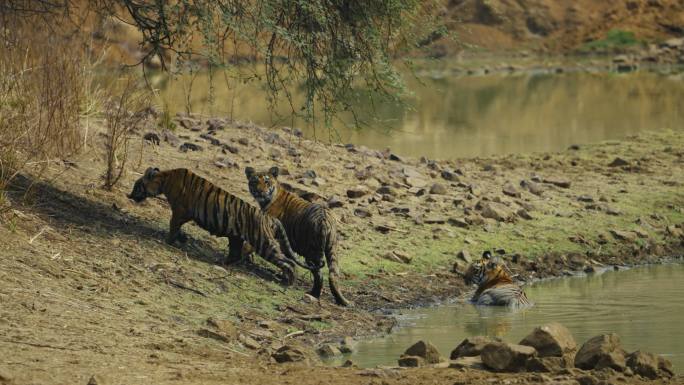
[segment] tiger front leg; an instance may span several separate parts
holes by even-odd
[[[267,258],[268,261],[279,267],[282,273],[282,284],[286,286],[290,286],[294,283],[296,279],[294,263],[286,258],[280,252],[273,250]]]
[[[170,221],[169,232],[166,241],[168,244],[173,245],[176,240],[178,240],[184,243],[187,241],[187,237],[181,230],[181,226],[188,221],[182,216],[174,212]]]
[[[229,236],[229,243],[228,254],[225,263],[228,264],[234,263],[242,260],[243,254],[243,247],[245,243],[240,236]]]

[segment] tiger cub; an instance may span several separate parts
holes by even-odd
[[[229,258],[234,260],[240,258],[243,242],[248,242],[258,254],[281,269],[284,284],[291,285],[295,279],[294,263],[307,268],[298,261],[288,241],[284,228],[278,220],[264,215],[255,207],[214,185],[207,180],[184,168],[162,171],[157,168],[148,168],[142,177],[135,182],[132,192],[127,196],[137,202],[162,194],[165,195],[172,209],[172,214],[167,243],[172,244],[177,240],[184,242],[188,239],[181,230],[181,226],[188,221],[192,221],[215,236],[224,236],[229,238]]]
[[[320,298],[323,282],[321,269],[327,261],[329,273],[329,286],[337,304],[348,307],[349,302],[342,294],[337,286],[337,279],[339,272],[336,250],[338,244],[337,221],[328,208],[307,201],[281,187],[277,180],[279,169],[275,166],[267,171],[257,172],[251,167],[247,167],[245,171],[250,192],[259,204],[263,212],[281,221],[294,250],[305,258],[312,271],[314,282],[310,294],[316,298]]]
[[[472,263],[467,270],[464,277],[467,284],[476,284],[479,286],[470,300],[477,305],[496,306],[522,307],[531,305],[522,287],[515,283],[508,271],[503,261],[499,258],[492,258],[490,251],[485,251],[481,260]]]

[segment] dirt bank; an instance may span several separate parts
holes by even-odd
[[[282,367],[274,363],[270,355],[286,343],[312,350],[322,342],[390,329],[394,321],[376,310],[464,295],[467,290],[460,276],[468,256],[475,257],[487,249],[496,249],[526,281],[600,267],[644,263],[682,252],[684,205],[681,182],[684,171],[684,137],[671,131],[644,134],[621,141],[574,147],[563,152],[452,160],[406,159],[394,153],[350,145],[327,145],[301,138],[291,129],[269,130],[246,123],[197,117],[178,117],[175,133],[157,131],[157,118],[151,115],[132,143],[130,169],[119,187],[111,194],[100,189],[104,161],[99,149],[51,166],[45,182],[24,193],[31,179],[19,180],[9,195],[13,205],[2,212],[0,231],[0,326],[0,382],[19,383],[86,383],[95,374],[97,383],[239,383],[260,383],[279,375],[285,383],[432,383],[440,380],[491,383],[491,375],[472,371],[440,371],[435,369],[377,372],[348,369]],[[170,247],[163,242],[171,210],[162,198],[135,205],[124,196],[146,167],[189,167],[251,203],[243,172],[246,165],[264,169],[277,164],[285,172],[282,181],[309,198],[327,202],[341,222],[342,289],[356,305],[351,310],[335,306],[326,290],[320,304],[305,295],[311,279],[302,272],[294,288],[280,287],[273,268],[258,258],[237,266],[218,266],[226,243],[189,224],[187,230],[192,238],[186,246]],[[540,381],[530,376],[495,375],[501,381]],[[178,148],[187,141],[199,145],[202,150],[183,152]],[[149,131],[159,135],[160,145],[141,139]]]

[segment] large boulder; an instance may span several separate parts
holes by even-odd
[[[305,349],[298,347],[290,345],[284,345],[277,350],[272,354],[272,358],[279,363],[288,363],[299,362],[303,363],[310,364],[313,359],[312,354]]]
[[[575,357],[575,367],[586,370],[609,368],[619,371],[623,371],[626,366],[625,353],[622,348],[620,340],[617,334],[612,333],[596,336],[586,341],[577,353]]]
[[[535,328],[531,333],[520,341],[519,344],[533,347],[537,350],[539,357],[561,357],[564,353],[568,353],[577,350],[576,342],[568,329],[562,325],[555,322]]]
[[[475,336],[464,339],[451,353],[450,356],[450,360],[454,360],[460,357],[480,356],[485,346],[491,343],[496,342],[500,342],[489,337],[483,336]]]
[[[410,347],[404,352],[404,356],[415,356],[420,357],[425,360],[426,363],[431,364],[440,363],[440,354],[436,347],[432,344],[430,342],[421,340],[416,343]]]
[[[402,355],[399,359],[397,364],[401,367],[420,367],[425,365],[425,361],[422,357],[407,355]]]
[[[530,346],[502,343],[504,342],[495,342],[489,344],[484,347],[481,354],[482,362],[489,368],[496,371],[517,372],[525,369],[527,360],[536,356],[536,350]]]
[[[639,351],[636,351],[628,355],[626,364],[634,373],[646,378],[655,379],[659,376],[659,359],[657,355],[651,353]]]

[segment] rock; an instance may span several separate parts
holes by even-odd
[[[340,346],[340,351],[344,354],[350,354],[354,352],[355,347],[356,343],[353,339],[352,337],[347,336],[342,339]]]
[[[459,357],[455,359],[449,361],[449,368],[459,369],[463,368],[467,368],[481,370],[487,369],[484,366],[484,365],[480,356],[469,356]]]
[[[587,375],[582,375],[578,377],[576,377],[576,381],[581,385],[598,385],[600,381],[597,378],[590,374],[585,374]]]
[[[674,237],[678,237],[680,238],[684,237],[684,233],[682,230],[678,228],[674,225],[670,225],[666,227],[666,232],[670,235]]]
[[[318,354],[323,357],[330,358],[328,357],[333,357],[341,355],[342,353],[338,348],[338,347],[332,344],[322,344],[317,350]]]
[[[467,228],[468,226],[468,222],[464,219],[466,218],[450,218],[446,221],[451,225],[457,227],[463,228]]]
[[[485,346],[482,351],[481,356],[484,365],[496,371],[502,371],[515,372],[524,370],[528,359],[535,356],[536,352],[534,348],[529,346],[510,344],[499,342],[493,342]]]
[[[520,208],[516,213],[519,217],[526,220],[531,220],[535,218],[526,210],[527,209],[522,208]]]
[[[618,371],[624,370],[626,366],[624,351],[621,346],[620,340],[618,335],[613,333],[596,336],[585,342],[577,353],[575,357],[575,367],[587,370],[607,368],[611,368]]]
[[[247,146],[249,145],[249,140],[246,138],[242,137],[237,140],[237,141],[240,145]]]
[[[659,367],[659,363],[658,356],[654,354],[640,351],[635,351],[627,356],[626,365],[633,370],[634,373],[646,378],[655,379],[658,377]]]
[[[168,129],[164,129],[161,134],[164,141],[168,143],[172,146],[175,147],[179,145],[180,143],[180,139]]]
[[[388,260],[399,263],[411,264],[412,258],[407,253],[401,251],[395,250],[396,251],[391,251],[386,253],[382,255],[382,258]]]
[[[239,153],[239,148],[235,146],[228,144],[223,144],[221,147],[223,148],[224,152],[229,152],[233,154],[235,154]]]
[[[571,184],[571,183],[568,179],[558,176],[553,176],[545,178],[543,180],[544,184],[545,183],[554,185],[558,187],[565,188],[570,188]]]
[[[190,118],[184,117],[179,120],[180,125],[184,128],[190,130],[197,131],[201,130],[199,128],[199,121]]]
[[[341,365],[341,367],[346,368],[358,368],[358,366],[353,361],[348,359]]]
[[[629,231],[614,230],[610,230],[610,232],[613,236],[616,240],[634,242],[637,240],[637,234],[633,232]]]
[[[519,342],[519,344],[533,347],[537,350],[539,357],[547,357],[551,356],[560,357],[567,353],[575,351],[577,348],[576,342],[568,329],[559,323],[554,322],[536,328],[528,335]]]
[[[526,189],[531,193],[535,195],[540,196],[543,194],[544,190],[543,186],[533,181],[527,181],[523,180],[520,184],[522,188]]]
[[[372,213],[367,209],[362,207],[358,207],[354,209],[354,215],[361,218],[367,218],[372,217]]]
[[[502,204],[494,202],[482,202],[481,214],[483,218],[490,218],[500,222],[509,221],[512,217],[512,212],[508,208],[508,207]]]
[[[203,151],[202,147],[196,144],[188,142],[184,142],[179,148],[181,152],[194,151]]]
[[[328,207],[331,208],[339,208],[344,206],[344,203],[338,196],[334,195],[327,200]]]
[[[368,194],[369,192],[366,186],[362,185],[358,185],[350,189],[348,189],[346,193],[348,197],[349,198],[353,199],[362,197]]]
[[[244,334],[240,334],[238,338],[239,341],[246,347],[252,350],[257,350],[261,348],[261,344],[250,336]]]
[[[472,195],[477,197],[478,196],[482,195],[482,191],[479,186],[475,185],[476,184],[471,184],[469,187],[468,185],[469,191]]]
[[[521,198],[521,194],[511,183],[507,182],[508,183],[505,183],[502,189],[502,192],[506,195],[517,198]]]
[[[299,362],[308,361],[309,357],[304,350],[290,345],[285,345],[277,349],[272,355],[276,362],[281,363],[295,362]]]
[[[427,224],[444,224],[448,221],[446,217],[436,216],[427,216],[423,218],[423,222]]]
[[[274,160],[275,160],[279,159],[282,155],[281,151],[279,149],[275,148],[270,148],[268,152],[268,157]]]
[[[658,366],[660,371],[660,375],[667,377],[671,377],[674,376],[674,372],[672,364],[669,360],[661,356],[658,356]]]
[[[379,194],[384,195],[397,196],[397,193],[395,189],[390,186],[381,186],[375,191]]]
[[[148,132],[150,133],[146,133],[143,137],[144,140],[149,142],[155,145],[160,145],[161,138],[160,140],[160,138],[156,133],[152,132]]]
[[[472,259],[468,251],[466,250],[460,250],[456,255],[457,258],[462,260],[467,263],[471,263],[472,261]],[[464,342],[468,341],[468,339],[466,339]]]
[[[421,340],[416,343],[410,347],[404,352],[404,356],[416,356],[420,357],[425,360],[426,363],[433,364],[440,362],[440,354],[436,347],[429,342]]]
[[[671,38],[666,40],[662,43],[663,48],[664,47],[665,47],[673,49],[681,49],[684,45],[684,38]]]
[[[609,164],[608,163],[608,167],[618,167],[627,166],[631,163],[621,158],[617,157]]]
[[[451,353],[449,358],[453,360],[462,357],[480,356],[485,346],[491,343],[500,342],[489,337],[483,336],[475,336],[464,339]]]
[[[404,162],[403,158],[398,155],[394,153],[390,153],[389,156],[389,160],[396,161],[404,163]]]
[[[526,370],[530,372],[557,372],[562,370],[566,368],[566,360],[562,357],[531,357],[526,363]]]
[[[410,356],[402,355],[399,359],[397,364],[401,367],[420,367],[425,365],[425,361],[423,358],[416,356]]]
[[[206,321],[209,326],[213,328],[218,332],[231,339],[235,339],[238,334],[237,328],[235,326],[231,321],[212,318],[210,318]]]
[[[413,177],[406,177],[405,180],[406,185],[410,187],[417,188],[423,188],[427,186],[428,185],[428,181],[426,179]]]
[[[222,333],[213,331],[208,329],[202,328],[197,331],[197,335],[201,336],[202,337],[214,339],[218,341],[225,342],[229,342],[231,341],[230,337],[223,334]]]
[[[443,195],[447,194],[448,191],[446,187],[442,184],[438,183],[434,183],[431,187],[429,191],[430,194]]]
[[[459,177],[458,174],[455,173],[447,170],[445,170],[441,172],[441,177],[446,180],[449,181],[453,182],[457,182],[459,181]]]

